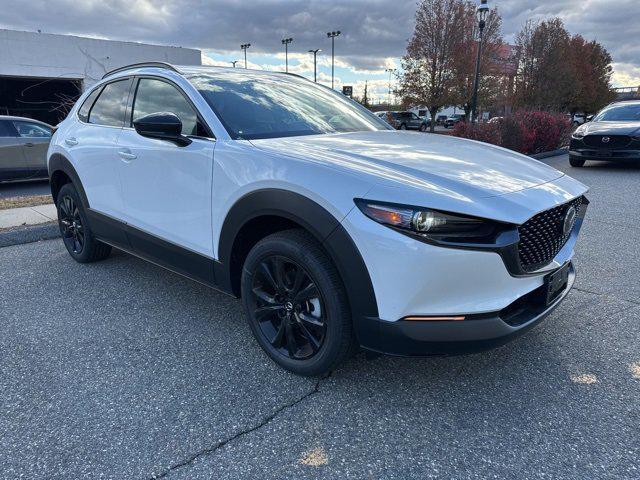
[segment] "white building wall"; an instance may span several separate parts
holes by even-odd
[[[73,36],[0,29],[0,76],[8,76],[79,79],[83,80],[85,88],[100,80],[106,72],[128,64],[151,61],[160,61],[180,65],[201,65],[201,50],[177,47],[152,45],[139,43],[104,40]]]

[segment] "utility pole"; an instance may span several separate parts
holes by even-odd
[[[476,123],[477,119],[476,115],[477,109],[477,101],[479,84],[480,68],[483,32],[486,22],[486,18],[490,9],[487,4],[487,0],[481,0],[476,13],[477,13],[479,32],[478,46],[475,75],[474,88],[472,100],[472,106],[471,121]]]
[[[236,64],[240,61],[238,60],[233,61],[229,62],[233,65],[233,68],[236,68]]]
[[[335,38],[339,36],[342,33],[339,31],[333,31],[327,33],[327,37],[332,39],[332,77],[331,88],[334,89],[334,74],[335,52]]]
[[[281,40],[282,44],[285,45],[285,53],[286,71],[288,74],[288,46],[293,40],[293,38],[286,38]]]
[[[391,101],[392,89],[392,87],[391,89],[392,81],[392,75],[398,70],[394,68],[389,68],[385,71],[389,73],[388,92],[388,103],[390,107],[392,103]]]
[[[251,45],[250,43],[246,43],[241,45],[241,49],[242,49],[244,53],[244,57],[245,69],[247,69],[247,50]]]
[[[312,49],[307,52],[312,53],[313,53],[314,61],[314,82],[318,83],[317,82],[317,53],[323,50],[320,49]]]

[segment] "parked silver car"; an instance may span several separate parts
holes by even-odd
[[[48,178],[46,159],[46,154],[52,134],[53,128],[46,123],[27,118],[8,116],[0,116],[0,182],[4,181],[35,178]]]

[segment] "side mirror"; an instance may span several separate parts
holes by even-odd
[[[179,146],[186,146],[192,143],[191,139],[181,134],[182,128],[182,123],[178,116],[170,112],[157,112],[139,118],[133,121],[135,130],[142,136],[152,138],[170,141],[175,143]]]
[[[591,122],[593,120],[594,116],[595,115],[589,115],[585,118],[585,122]]]

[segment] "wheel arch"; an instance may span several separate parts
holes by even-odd
[[[61,154],[55,153],[49,158],[48,167],[51,191],[54,203],[57,203],[57,197],[58,193],[64,184],[71,183],[75,186],[82,200],[85,207],[89,208],[89,203],[81,181],[75,169],[69,160]]]
[[[374,317],[378,315],[377,304],[369,272],[359,251],[348,233],[336,218],[322,206],[307,197],[290,191],[274,189],[265,189],[253,192],[239,199],[229,211],[221,228],[218,246],[218,258],[215,268],[216,283],[224,290],[239,296],[240,275],[243,263],[250,248],[266,235],[290,228],[302,228],[311,234],[323,247],[335,265],[345,286],[354,322],[363,317]],[[250,241],[244,245],[243,239],[247,232],[251,233]]]

